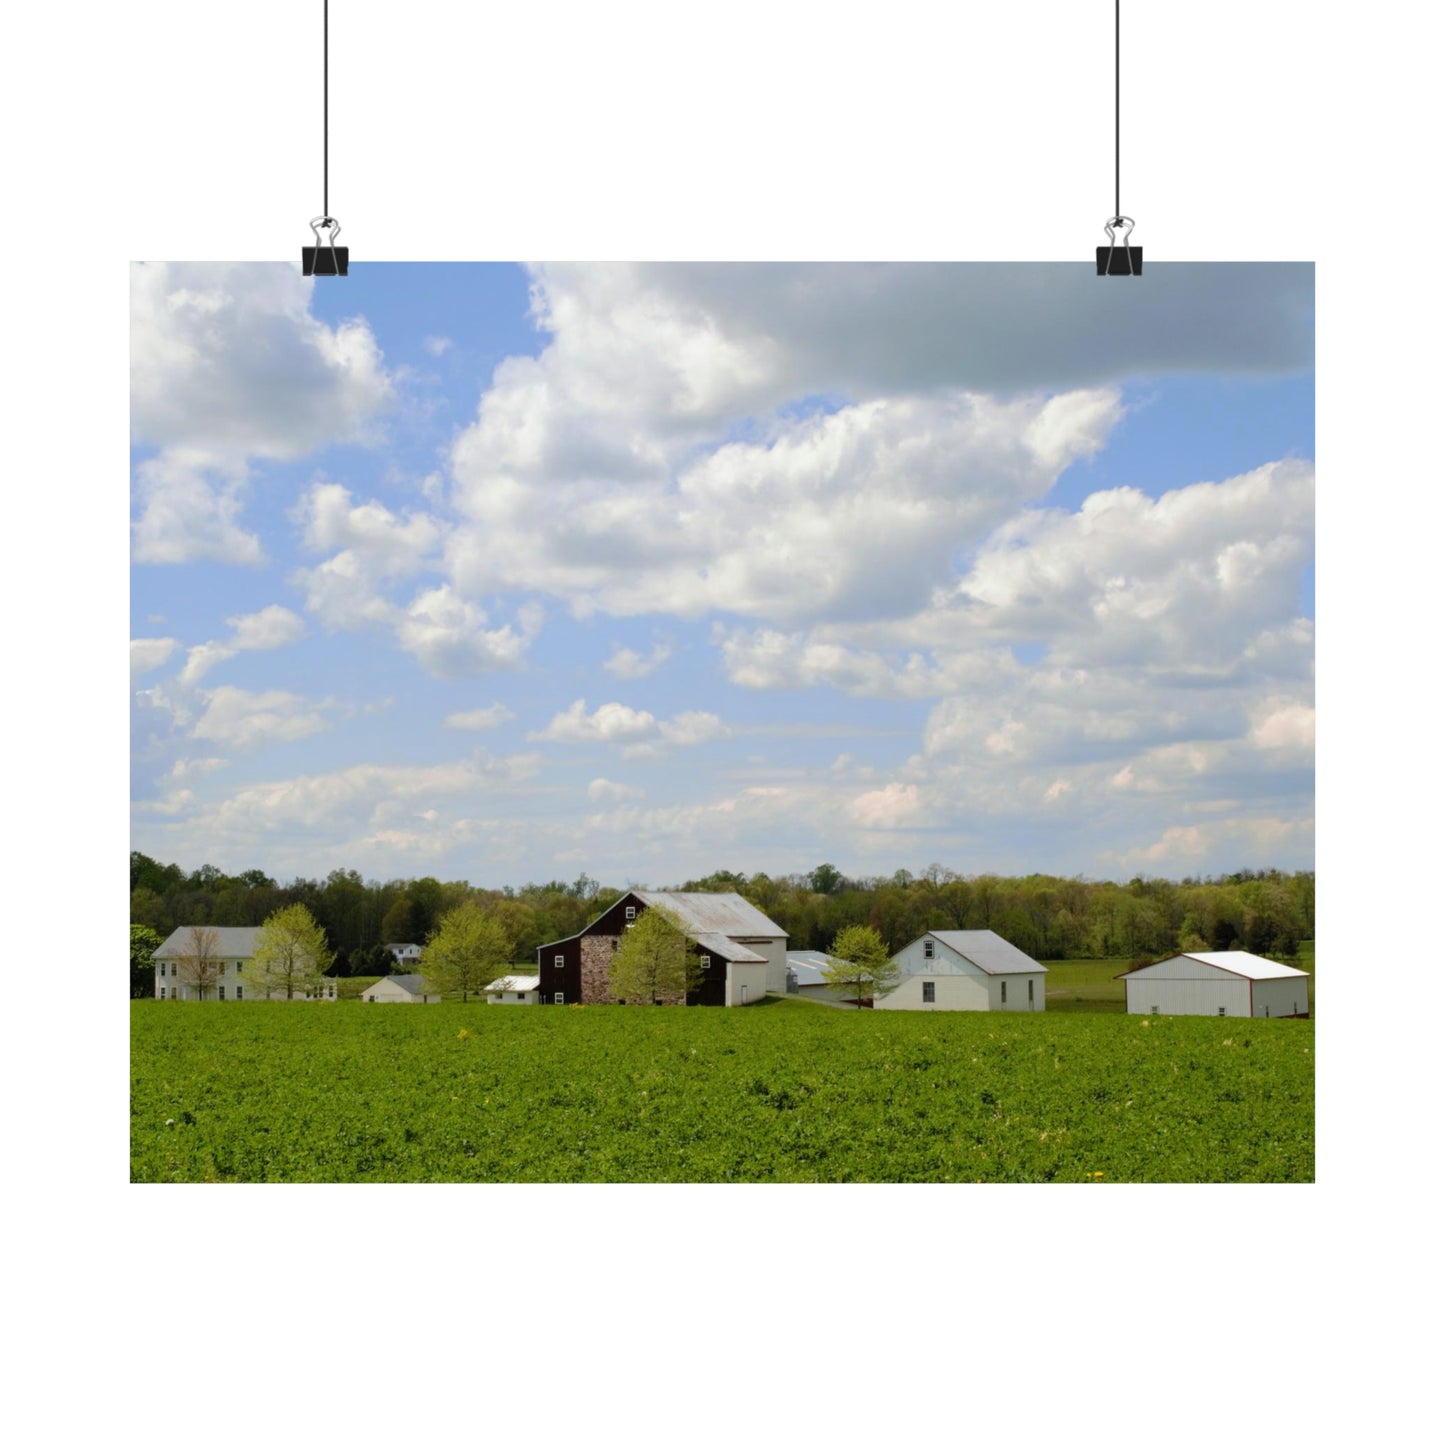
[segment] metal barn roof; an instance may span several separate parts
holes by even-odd
[[[514,976],[510,975],[498,979],[487,985],[484,991],[489,992],[527,992],[537,988],[540,982],[540,976],[535,975],[525,976]]]
[[[767,961],[765,957],[717,932],[701,932],[688,935],[702,948],[708,952],[732,961],[750,963],[763,963]]]
[[[1193,952],[1183,955],[1207,964],[1256,980],[1281,977],[1307,977],[1307,972],[1240,950],[1221,952]]]
[[[688,933],[717,933],[731,938],[746,937],[786,938],[786,932],[753,905],[736,893],[680,892],[633,891],[647,906],[667,908],[677,915]]]
[[[989,975],[1048,972],[1045,967],[991,930],[956,930],[944,931],[932,930],[929,935],[939,940]]]
[[[213,954],[217,958],[249,958],[253,956],[260,931],[260,927],[219,927],[208,925],[199,925],[203,930],[217,936]],[[174,931],[153,954],[153,958],[175,958],[190,952],[192,945],[193,926],[185,926]]]
[[[418,974],[409,975],[388,975],[377,983],[394,983],[410,994],[422,994],[426,993],[425,976]]]
[[[819,951],[789,951],[786,956],[788,968],[794,972],[800,986],[827,983],[822,971],[831,961],[830,955]]]

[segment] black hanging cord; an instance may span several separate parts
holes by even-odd
[[[323,213],[310,222],[316,245],[302,248],[302,271],[305,276],[344,276],[348,274],[348,247],[336,245],[341,228],[330,212],[329,201],[329,0],[323,0]]]
[[[323,214],[329,216],[329,16],[329,0],[323,0]]]
[[[1133,219],[1122,214],[1121,203],[1121,50],[1120,43],[1121,21],[1121,0],[1115,0],[1115,209],[1104,228],[1109,238],[1109,246],[1096,248],[1096,274],[1139,276],[1142,271],[1143,255],[1142,248],[1128,244],[1134,225]]]

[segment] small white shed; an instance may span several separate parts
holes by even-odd
[[[522,976],[510,975],[499,978],[486,986],[484,990],[488,1004],[537,1004],[539,1000],[540,975]]]
[[[405,975],[393,975],[383,978],[362,992],[361,999],[366,1002],[421,1003],[440,1003],[440,995],[436,993],[427,994],[425,976],[418,974]]]
[[[1044,1011],[1046,968],[991,930],[946,930],[927,933],[895,954],[902,981],[888,995],[874,999],[875,1010]]]
[[[1209,1015],[1228,1017],[1305,1017],[1309,1014],[1308,973],[1240,950],[1224,952],[1182,953],[1118,976],[1126,982],[1127,1011],[1132,1014]]]

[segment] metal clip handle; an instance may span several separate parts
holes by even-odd
[[[329,246],[331,254],[333,275],[341,275],[336,252],[336,242],[341,230],[340,223],[334,218],[324,215],[312,219],[309,224],[316,242],[316,247],[318,254],[323,247],[320,232],[323,228],[329,230]]]
[[[1135,225],[1134,219],[1120,214],[1107,219],[1103,226],[1110,241],[1108,261],[1105,274],[1112,274],[1112,259],[1116,244],[1122,244],[1129,264],[1129,275],[1134,276],[1133,259],[1128,242]],[[1119,243],[1115,232],[1123,228],[1123,242]]]

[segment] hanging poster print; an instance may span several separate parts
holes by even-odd
[[[255,928],[279,905],[303,902],[325,930],[334,979],[385,977],[383,950],[426,945],[470,887],[508,927],[503,994],[584,1002],[591,956],[542,957],[628,891],[733,893],[777,924],[796,960],[757,973],[746,1000],[808,987],[844,926],[874,927],[893,956],[931,931],[989,931],[1051,973],[1009,984],[1003,1008],[1076,1004],[1142,959],[1244,950],[1285,960],[1313,936],[1313,269],[1307,265],[1152,265],[1129,285],[1098,281],[1092,265],[357,265],[343,282],[305,279],[295,265],[136,265],[132,276],[134,920],[164,938],[199,915],[217,928]],[[683,929],[711,966],[743,979],[750,944],[712,919]],[[1068,960],[1097,960],[1100,978],[1070,992]]]

